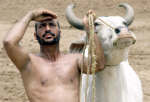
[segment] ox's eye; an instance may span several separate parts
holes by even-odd
[[[120,29],[119,28],[115,28],[115,33],[119,34],[120,33]]]
[[[127,22],[123,22],[123,23],[126,27],[128,25]]]
[[[100,24],[96,22],[95,21],[94,26],[99,26]]]

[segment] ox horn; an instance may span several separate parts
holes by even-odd
[[[127,22],[128,27],[133,21],[134,19],[134,10],[133,9],[129,4],[125,3],[121,3],[119,6],[120,7],[122,7],[126,9],[126,14],[124,18]]]
[[[82,30],[84,30],[84,25],[82,20],[75,16],[75,15],[72,9],[75,7],[74,4],[70,4],[66,9],[66,17],[69,23],[76,28]]]

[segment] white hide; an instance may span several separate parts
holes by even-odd
[[[96,73],[96,102],[142,102],[143,100],[143,95],[141,85],[141,83],[137,75],[131,66],[129,65],[128,60],[128,51],[129,47],[125,47],[120,49],[113,46],[113,43],[117,37],[116,33],[111,30],[110,29],[109,27],[103,24],[97,19],[97,23],[99,23],[99,26],[97,26],[97,32],[100,40],[103,47],[106,60],[106,65],[105,69],[101,71]],[[122,22],[124,22],[124,19],[116,16],[117,17],[101,17],[101,19],[102,19],[113,27],[124,26]],[[86,79],[87,75],[83,74],[82,77],[82,86],[81,102],[85,102],[85,97]],[[92,102],[91,98],[92,96],[92,77],[90,74],[89,78],[88,95],[88,101],[86,102]],[[110,40],[109,38],[112,34],[112,38]]]
[[[142,93],[143,95],[140,81],[138,77],[132,68],[129,64],[128,61],[124,61],[119,64],[120,65],[112,66],[108,66],[102,71],[97,73],[96,76],[96,102],[142,102],[143,96],[142,97]],[[88,102],[92,102],[91,98],[92,94],[92,77],[90,74],[89,79],[90,81],[89,86],[90,86],[88,90]],[[81,94],[84,95],[85,89],[84,89],[86,77],[85,73],[82,77],[83,83],[83,87],[82,85],[84,92]],[[82,102],[85,102],[84,96],[82,96]]]

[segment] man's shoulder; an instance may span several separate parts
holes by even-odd
[[[41,55],[42,54],[36,53],[31,53],[29,54],[30,62],[37,59],[38,60],[39,59],[43,59]]]
[[[80,53],[68,53],[64,55],[71,58],[77,58],[82,57],[82,54]]]
[[[40,54],[38,53],[29,53],[29,56],[30,58],[35,57],[40,57]]]
[[[77,63],[82,59],[82,54],[78,53],[67,53],[69,54],[65,54],[64,60],[65,58],[67,62],[68,60],[70,63],[74,63],[72,62]]]

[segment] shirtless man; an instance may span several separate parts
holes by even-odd
[[[36,10],[28,12],[18,23],[17,22],[8,33],[3,42],[6,50],[9,57],[16,66],[20,72],[22,77],[25,89],[30,102],[79,102],[79,96],[80,78],[80,74],[82,63],[83,62],[82,55],[77,53],[78,54],[64,54],[59,51],[59,41],[61,32],[59,26],[59,24],[57,20],[57,16],[52,12],[48,10],[42,9],[38,10]],[[27,53],[19,44],[20,41],[23,37],[26,30],[28,26],[31,21],[36,21],[35,26],[35,35],[38,41],[40,46],[40,50],[39,54]],[[96,71],[100,70],[104,68],[104,60],[103,51],[98,50],[96,51],[97,59],[97,66]],[[95,41],[97,49],[101,49],[101,45],[99,43],[98,38],[97,40],[95,36]],[[84,65],[83,70],[86,74],[87,67],[85,59],[85,63]],[[87,22],[87,19],[84,19],[84,22]]]

